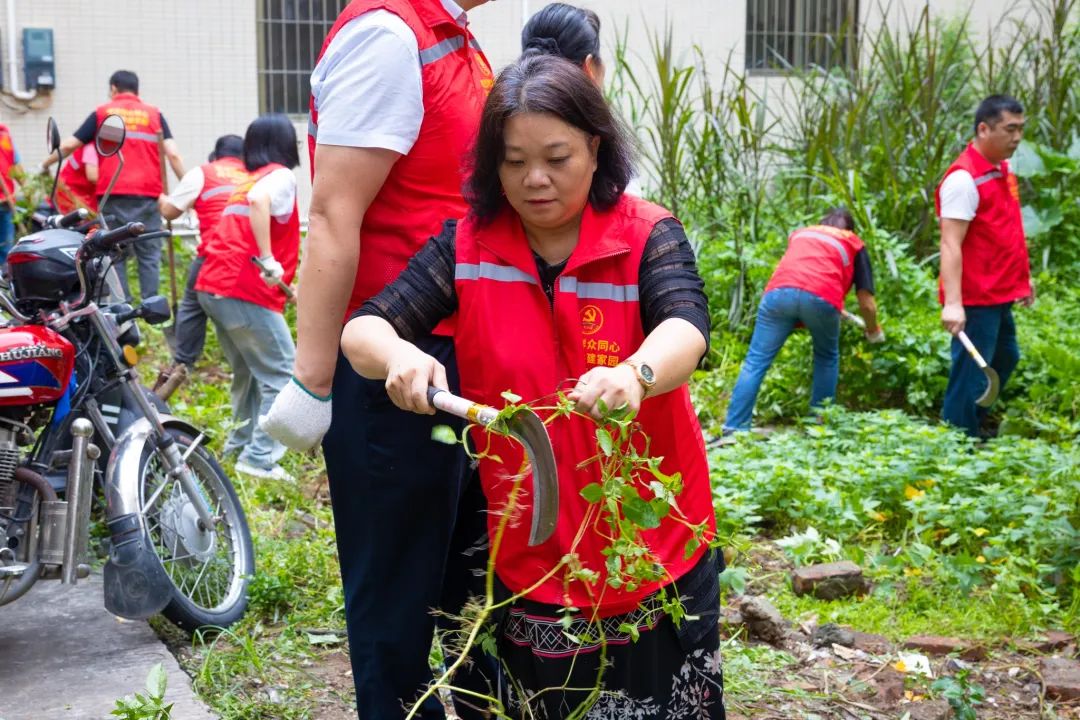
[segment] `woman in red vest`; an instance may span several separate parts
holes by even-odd
[[[717,631],[719,554],[708,547],[716,531],[704,444],[686,382],[708,345],[707,306],[691,249],[680,224],[664,209],[623,193],[633,170],[629,143],[595,84],[580,68],[563,59],[547,56],[527,57],[502,72],[485,105],[466,190],[471,212],[429,242],[395,281],[361,307],[344,331],[341,347],[357,372],[369,378],[385,378],[390,399],[403,409],[430,414],[427,386],[447,387],[445,368],[410,342],[456,312],[455,344],[463,395],[499,407],[506,389],[528,399],[549,398],[564,386],[579,412],[599,419],[602,407],[631,409],[663,474],[682,476],[676,510],[646,527],[640,538],[658,576],[630,583],[609,560],[603,509],[582,497],[582,489],[601,481],[596,435],[594,420],[576,415],[553,417],[549,424],[559,472],[560,505],[557,529],[544,543],[528,546],[529,521],[502,523],[503,512],[529,514],[532,503],[525,482],[508,511],[510,487],[524,456],[521,447],[501,438],[473,436],[475,446],[490,448],[480,463],[481,482],[489,504],[489,534],[499,540],[493,562],[500,586],[516,597],[497,628],[498,655],[510,676],[512,714],[564,717],[583,702],[595,702],[592,712],[614,717],[676,717],[693,707],[697,717],[724,718],[721,666]],[[680,598],[691,620],[675,621],[660,608],[661,596]],[[635,475],[630,482],[644,500],[654,499],[646,477]],[[573,575],[559,562],[574,552],[584,572]],[[591,700],[588,689],[600,685],[606,692]]]
[[[202,353],[205,341],[207,316],[202,309],[195,286],[198,275],[205,259],[205,246],[237,187],[249,181],[252,177],[244,165],[243,154],[244,139],[237,135],[230,134],[219,137],[206,163],[186,173],[177,187],[168,195],[160,195],[158,202],[160,212],[166,220],[174,220],[189,210],[194,210],[199,223],[200,242],[189,268],[184,293],[177,310],[175,322],[176,340],[172,364],[160,372],[154,387],[155,392],[162,390],[161,395],[164,400],[185,379]]]
[[[733,390],[724,426],[724,435],[749,430],[758,392],[765,375],[790,335],[800,323],[809,330],[813,343],[813,375],[810,405],[814,409],[835,396],[839,370],[839,335],[845,295],[854,284],[860,311],[866,325],[865,336],[870,343],[883,342],[884,334],[878,324],[870,257],[863,243],[853,231],[854,223],[850,213],[838,208],[829,212],[819,225],[796,230],[789,237],[788,248],[765,288],[747,355]]]
[[[236,471],[257,477],[287,479],[289,474],[278,464],[286,449],[257,426],[258,415],[265,414],[290,376],[295,351],[291,332],[282,314],[286,297],[279,283],[290,283],[296,271],[300,236],[296,197],[296,181],[292,169],[299,165],[296,131],[286,115],[276,114],[261,116],[248,126],[244,140],[244,166],[251,176],[232,191],[220,219],[203,243],[204,261],[195,285],[202,310],[214,321],[219,342],[234,371],[231,390],[234,420],[243,424],[229,435],[224,453],[237,452]],[[266,271],[261,272],[251,258],[258,257]]]

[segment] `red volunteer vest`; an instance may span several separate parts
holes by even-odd
[[[160,111],[155,107],[143,102],[134,93],[118,93],[108,102],[98,107],[96,113],[98,125],[108,114],[118,114],[124,119],[127,132],[122,152],[124,156],[124,166],[112,191],[113,195],[130,195],[157,198],[163,191],[159,145],[159,134],[162,129]],[[119,162],[118,155],[99,158],[99,178],[96,190],[98,198],[104,194]]]
[[[974,179],[979,195],[979,202],[975,217],[971,220],[962,245],[962,303],[967,306],[985,306],[1010,302],[1031,295],[1029,256],[1022,223],[1018,183],[1005,160],[998,169],[970,144],[947,170],[942,181],[957,170],[966,170]],[[941,217],[940,183],[934,196],[936,211]],[[944,292],[939,281],[939,301],[944,303]]]
[[[286,298],[281,288],[268,286],[263,280],[257,266],[251,261],[251,257],[260,255],[250,221],[250,207],[247,194],[256,183],[271,172],[284,166],[271,163],[255,171],[247,181],[237,187],[230,197],[215,228],[203,242],[206,259],[196,281],[196,290],[253,303],[277,312],[282,312]],[[288,220],[283,223],[271,217],[270,228],[272,253],[285,270],[283,281],[290,284],[296,271],[300,233],[299,217],[294,200],[293,210]]]
[[[382,187],[365,214],[361,231],[360,259],[346,318],[365,301],[379,292],[403,270],[408,261],[429,238],[439,232],[444,219],[464,216],[468,209],[462,198],[463,162],[475,136],[486,95],[493,82],[490,66],[468,31],[457,24],[437,0],[354,0],[344,9],[325,39],[320,58],[344,24],[369,11],[383,9],[398,15],[415,34],[421,54],[424,116],[417,140],[407,155],[397,160]],[[308,142],[313,176],[316,170],[314,156],[317,134],[318,110],[311,98]],[[453,326],[444,321],[435,332],[450,335]]]
[[[766,287],[765,292],[779,288],[797,288],[814,294],[840,310],[844,308],[844,298],[853,283],[855,255],[865,246],[860,238],[852,232],[824,225],[817,225],[797,230],[789,236],[788,247]]]
[[[96,183],[87,179],[85,166],[81,161],[84,149],[80,149],[66,160],[60,172],[56,201],[58,211],[65,214],[79,207],[85,207],[97,213],[98,208],[96,196]]]
[[[540,284],[535,264],[518,217],[508,209],[487,226],[478,227],[469,219],[458,224],[455,286],[459,302],[455,340],[463,396],[498,407],[506,404],[499,394],[507,389],[529,400],[549,396],[594,366],[612,367],[633,353],[644,339],[637,292],[639,267],[645,243],[656,222],[671,215],[667,210],[625,194],[614,209],[600,214],[587,206],[581,224],[580,241],[555,287],[554,313]],[[580,469],[576,465],[597,454],[595,424],[579,417],[562,417],[548,425],[559,470],[560,516],[554,535],[537,547],[527,546],[531,516],[531,479],[524,480],[520,521],[508,523],[494,566],[501,580],[514,592],[533,586],[567,553],[592,506],[578,494],[585,485],[601,480],[596,463]],[[685,485],[677,503],[691,523],[707,523],[710,539],[716,530],[702,431],[691,403],[687,384],[675,390],[646,400],[637,419],[651,440],[650,455],[663,458],[662,471],[681,474]],[[576,550],[584,565],[600,573],[601,581],[590,588],[557,574],[527,595],[533,600],[556,605],[570,604],[583,609],[597,606],[587,591],[603,596],[598,609],[604,617],[629,611],[667,582],[648,584],[632,592],[608,588],[602,549],[608,545],[591,522]],[[513,476],[521,466],[523,451],[519,444],[493,436],[490,452],[503,460],[481,460],[481,481],[491,509],[505,508]],[[644,539],[674,580],[692,568],[705,548],[683,557],[692,532],[669,517],[656,529],[644,532]],[[501,516],[493,511],[489,516],[489,529],[494,539]],[[644,476],[639,485],[643,498],[651,499]],[[478,448],[487,448],[487,438],[473,437]]]
[[[11,177],[11,171],[16,163],[15,158],[15,150],[10,133],[6,125],[0,124],[0,176],[7,189],[8,193],[14,193],[15,189],[14,181]],[[0,201],[6,208],[6,200],[0,197]]]
[[[252,176],[246,169],[242,159],[231,157],[226,157],[201,165],[204,178],[203,188],[192,207],[199,220],[200,241],[196,251],[200,255],[205,255],[207,240],[220,220],[223,212],[236,188],[248,182]]]

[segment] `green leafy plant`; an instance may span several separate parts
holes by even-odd
[[[970,681],[970,671],[964,670],[953,676],[945,676],[935,680],[931,686],[932,690],[938,693],[947,700],[953,711],[956,720],[977,720],[976,707],[985,701],[986,693],[984,687]]]
[[[146,680],[146,694],[137,693],[117,700],[115,709],[110,714],[124,720],[170,720],[173,704],[164,702],[167,683],[167,676],[163,667],[159,662],[150,671]]]

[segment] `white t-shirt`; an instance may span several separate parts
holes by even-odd
[[[296,179],[293,171],[287,168],[278,168],[267,175],[254,184],[248,193],[249,200],[254,193],[264,192],[270,196],[270,213],[274,219],[280,223],[286,222],[291,218],[295,205],[297,189]]]
[[[374,10],[354,18],[337,33],[311,75],[311,90],[318,116],[317,143],[324,145],[383,148],[407,155],[417,139],[424,115],[420,56],[416,37],[400,17],[386,10]],[[452,0],[441,0],[445,10],[463,26],[466,20],[464,11]]]
[[[979,202],[979,194],[973,177],[967,170],[956,170],[946,177],[940,188],[940,218],[969,221],[975,217]]]
[[[187,172],[173,191],[165,200],[182,212],[189,211],[201,193],[205,183],[205,176],[200,166]]]

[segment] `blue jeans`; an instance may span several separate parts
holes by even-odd
[[[797,288],[779,288],[766,293],[762,299],[748,353],[732,393],[724,428],[730,430],[749,430],[757,396],[766,373],[798,322],[802,322],[810,332],[813,343],[813,374],[811,407],[816,407],[834,397],[838,380],[840,314],[836,308],[816,295]]]
[[[8,254],[14,243],[14,236],[15,232],[13,216],[8,206],[5,205],[0,208],[0,264],[6,263]]]
[[[231,432],[224,449],[225,454],[239,450],[238,460],[261,469],[270,469],[285,454],[285,447],[258,427],[258,417],[268,412],[277,394],[290,381],[294,356],[294,344],[289,328],[282,314],[246,301],[198,292],[199,304],[214,322],[219,343],[232,368],[231,398],[234,421],[243,424]]]
[[[986,361],[998,374],[1002,389],[1018,363],[1020,355],[1011,303],[989,306],[965,306],[966,319],[965,332]],[[951,345],[952,363],[944,400],[942,415],[943,420],[963,430],[970,436],[977,436],[980,424],[988,409],[979,407],[974,403],[987,387],[987,380],[985,375],[963,347],[959,340],[954,338]]]

